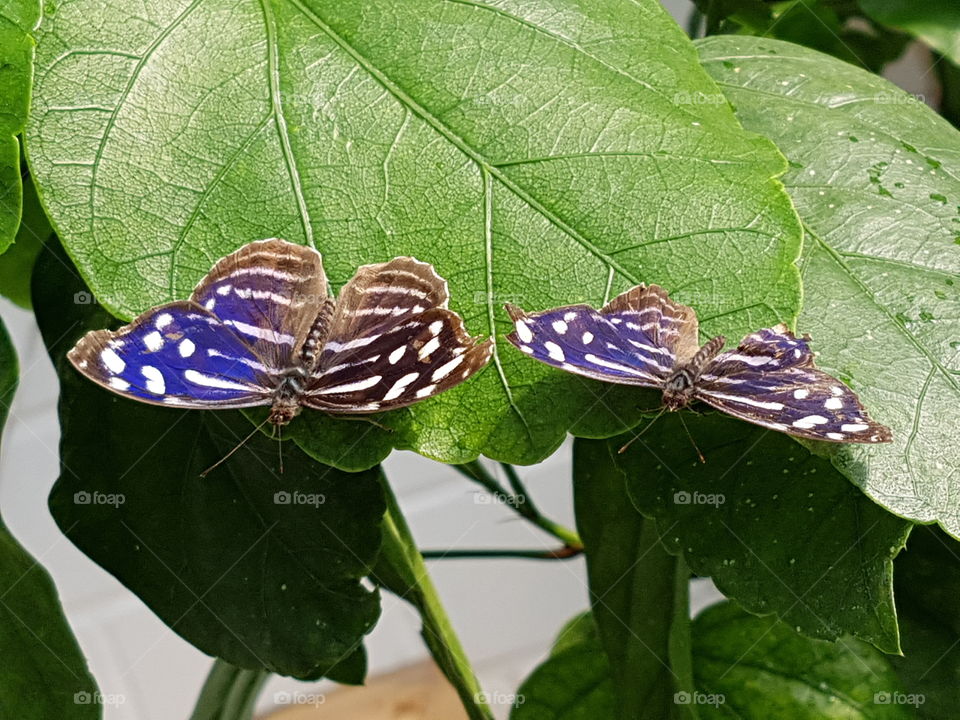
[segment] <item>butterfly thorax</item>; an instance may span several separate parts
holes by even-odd
[[[298,368],[296,372],[292,372],[284,377],[276,389],[269,417],[269,423],[276,425],[286,425],[301,412],[303,388],[305,374]]]
[[[703,370],[721,350],[726,340],[723,336],[717,336],[703,345],[689,361],[677,366],[664,384],[662,399],[664,407],[671,411],[677,410],[686,406],[694,399],[694,393],[697,380]]]

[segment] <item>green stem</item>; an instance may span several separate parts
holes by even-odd
[[[565,545],[555,550],[509,549],[463,549],[441,550],[424,550],[421,554],[425,560],[476,558],[523,558],[545,560],[564,560],[573,558],[583,553],[583,547]]]
[[[576,532],[542,515],[527,492],[513,466],[505,463],[501,463],[513,492],[508,492],[499,481],[495,479],[479,461],[452,466],[470,479],[481,485],[497,498],[522,517],[564,543],[565,547],[582,551],[583,547],[582,541]]]
[[[383,523],[383,541],[380,558],[374,574],[378,582],[415,606],[421,615],[423,637],[438,665],[456,689],[471,720],[493,720],[493,714],[484,700],[484,695],[461,644],[450,622],[428,573],[424,559],[419,550],[389,484],[383,482],[387,508]]]
[[[236,667],[217,658],[212,666],[201,692],[190,720],[249,720],[253,717],[254,707],[260,691],[271,674],[265,670],[249,670]]]

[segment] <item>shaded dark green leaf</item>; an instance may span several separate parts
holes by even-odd
[[[622,455],[616,451],[630,436],[607,441],[593,453],[592,464],[612,463],[626,476],[631,497],[641,512],[656,519],[671,552],[682,553],[689,567],[699,575],[711,576],[720,590],[754,614],[776,613],[787,625],[813,637],[834,639],[847,632],[894,653],[899,647],[892,592],[892,559],[904,544],[910,525],[871,502],[832,467],[829,461],[816,456],[786,436],[712,412],[702,415],[685,414],[690,433],[707,460],[701,464],[676,414],[664,415]]]
[[[919,526],[913,530],[906,549],[897,559],[895,566],[895,587],[898,616],[902,630],[903,656],[891,659],[906,693],[924,697],[919,709],[920,717],[932,720],[954,720],[960,705],[960,577],[960,547],[956,541],[935,528]]]
[[[914,706],[909,703],[887,658],[873,647],[850,638],[843,638],[836,642],[818,641],[799,634],[771,617],[754,617],[732,603],[724,602],[708,608],[695,619],[693,630],[694,667],[698,695],[693,699],[701,709],[702,718],[737,718],[741,720],[768,720],[773,717],[794,720],[905,720],[914,717]]]

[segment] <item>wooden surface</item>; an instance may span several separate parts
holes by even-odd
[[[388,675],[368,679],[366,686],[339,688],[326,694],[323,704],[282,707],[266,716],[267,720],[466,720],[466,715],[453,688],[432,662],[425,662]]]

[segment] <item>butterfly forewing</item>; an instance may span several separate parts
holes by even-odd
[[[117,331],[98,330],[86,334],[68,354],[68,359],[82,374],[116,393],[150,403],[192,408],[241,407],[271,404],[274,381],[270,378],[270,371],[237,333],[204,308],[188,301],[172,303],[152,309]]]
[[[696,351],[697,321],[691,308],[671,301],[661,287],[640,285],[618,296],[598,311],[586,305],[569,306],[527,315],[513,305],[506,307],[516,328],[507,338],[522,351],[543,362],[580,375],[618,383],[657,387],[666,381],[677,362],[678,353],[689,357]]]
[[[717,355],[697,380],[695,396],[715,408],[745,420],[800,437],[835,442],[862,443],[885,442],[892,438],[889,429],[870,419],[856,395],[846,385],[813,365],[813,355],[805,339],[796,337],[783,325],[750,334],[735,350]]]
[[[314,249],[277,239],[269,239],[250,243],[218,261],[193,291],[191,299],[214,314],[246,340],[265,364],[281,372],[295,365],[302,346],[318,319],[325,320],[324,307],[332,302],[328,297],[326,278],[319,253]]]

